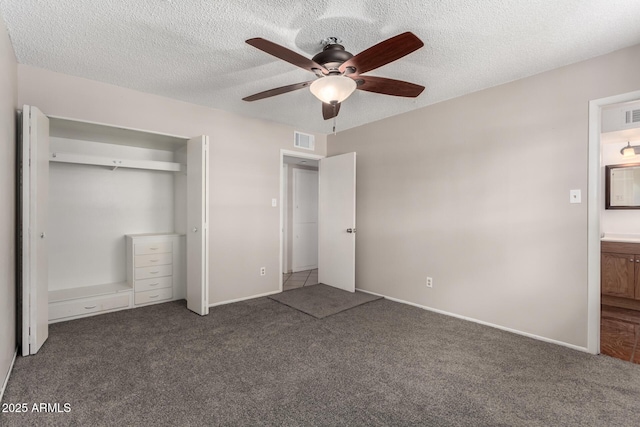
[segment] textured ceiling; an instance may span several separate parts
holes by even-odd
[[[275,58],[244,43],[248,38],[263,37],[310,58],[322,49],[321,40],[331,36],[339,37],[346,49],[355,54],[383,40],[406,31],[414,32],[426,44],[423,48],[395,62],[368,73],[424,85],[427,89],[416,99],[394,97],[358,91],[343,103],[337,122],[338,131],[589,58],[640,43],[640,0],[398,0],[394,1],[368,0],[317,0],[310,2],[279,0],[240,1],[198,0],[0,0],[0,11],[7,25],[17,58],[20,63],[117,85],[181,100],[287,124],[304,131],[331,133],[332,122],[322,120],[320,102],[306,89],[250,103],[240,100],[246,96],[272,88],[314,79],[312,74]]]

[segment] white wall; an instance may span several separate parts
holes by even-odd
[[[358,155],[357,178],[357,226],[356,273],[357,287],[431,308],[575,346],[587,348],[587,207],[588,101],[639,89],[640,85],[640,45],[617,52],[454,99],[328,137],[328,156],[356,150]],[[569,190],[582,189],[583,204],[569,204]],[[425,288],[426,276],[434,277],[433,289]]]
[[[46,114],[188,137],[205,134],[210,136],[210,221],[210,304],[279,291],[279,241],[280,237],[279,208],[271,207],[271,198],[279,198],[280,148],[293,150],[293,128],[275,123],[247,118],[230,113],[97,82],[27,66],[18,65],[19,103],[37,106]],[[326,154],[326,136],[316,135],[316,154]],[[259,271],[264,265],[267,274],[261,278]]]
[[[6,29],[4,22],[0,17],[0,389],[9,373],[9,369],[16,349],[16,288],[15,249],[16,237],[15,233],[16,225],[15,200],[16,150],[16,118],[15,109],[17,105],[17,83],[16,62],[13,50]]]

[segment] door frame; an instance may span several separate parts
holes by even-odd
[[[589,101],[588,172],[588,223],[587,238],[588,242],[587,253],[588,274],[587,325],[587,351],[593,354],[600,354],[600,344],[601,290],[600,275],[601,247],[600,208],[604,200],[601,169],[602,165],[601,144],[601,118],[602,108],[612,104],[634,101],[640,99],[640,90]]]
[[[287,191],[282,191],[282,198],[280,199],[280,203],[283,207],[282,222],[283,226],[281,227],[282,233],[282,237],[283,243],[281,249],[281,257],[282,261],[281,265],[282,273],[289,271],[289,266],[287,257],[288,251],[288,230],[285,226],[288,222],[288,212],[286,208],[288,202],[288,198]],[[288,187],[288,171],[289,169],[288,164],[284,163],[281,169],[283,182],[282,180],[281,188],[283,189]]]
[[[284,187],[285,180],[284,173],[284,158],[285,156],[305,159],[318,160],[328,157],[323,155],[302,152],[293,150],[281,149],[280,154],[279,170],[280,172],[280,193],[279,197],[280,203],[280,211],[279,215],[280,219],[279,224],[279,234],[280,238],[279,251],[279,291],[282,292],[283,288],[283,261],[284,239],[284,205],[283,200],[285,200],[286,194]]]

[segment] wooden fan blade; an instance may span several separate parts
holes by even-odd
[[[246,41],[246,43],[271,55],[311,72],[315,69],[321,70],[324,74],[329,72],[324,67],[309,59],[287,48],[262,38],[253,38]]]
[[[358,84],[357,89],[366,91],[395,96],[408,97],[416,97],[421,94],[425,87],[420,85],[414,84],[409,82],[380,77],[370,76],[364,76],[360,75],[355,79]]]
[[[341,103],[333,104],[322,103],[322,111],[323,117],[326,121],[338,115],[340,108]]]
[[[425,44],[416,36],[410,32],[406,32],[379,43],[365,50],[346,61],[339,67],[339,72],[344,72],[347,67],[355,67],[355,74],[362,74],[394,61],[422,47]]]
[[[278,95],[308,87],[313,81],[308,81],[306,82],[298,83],[277,88],[272,89],[265,91],[243,98],[244,101],[254,101]]]

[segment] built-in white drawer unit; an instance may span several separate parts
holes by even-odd
[[[49,303],[49,321],[52,322],[78,317],[83,317],[90,314],[127,308],[130,307],[131,291],[117,294],[105,296],[81,298],[62,302]]]
[[[135,267],[134,279],[136,280],[152,278],[168,276],[172,276],[173,270],[172,265],[160,265],[162,266],[142,267]],[[136,287],[134,281],[134,288]]]
[[[171,288],[173,284],[173,276],[166,276],[164,277],[136,280],[135,283],[135,291],[139,292],[157,289],[167,288]]]
[[[147,243],[140,242],[135,245],[134,255],[142,255],[164,253],[173,253],[173,245],[171,241],[165,241],[163,242],[145,242]]]
[[[142,305],[171,300],[181,298],[180,293],[175,286],[180,282],[182,238],[185,237],[177,234],[140,234],[126,236],[127,250],[127,281],[134,291],[134,305]]]
[[[163,288],[165,289],[151,290],[152,291],[135,292],[134,303],[137,305],[169,300],[172,298],[172,288]]]

